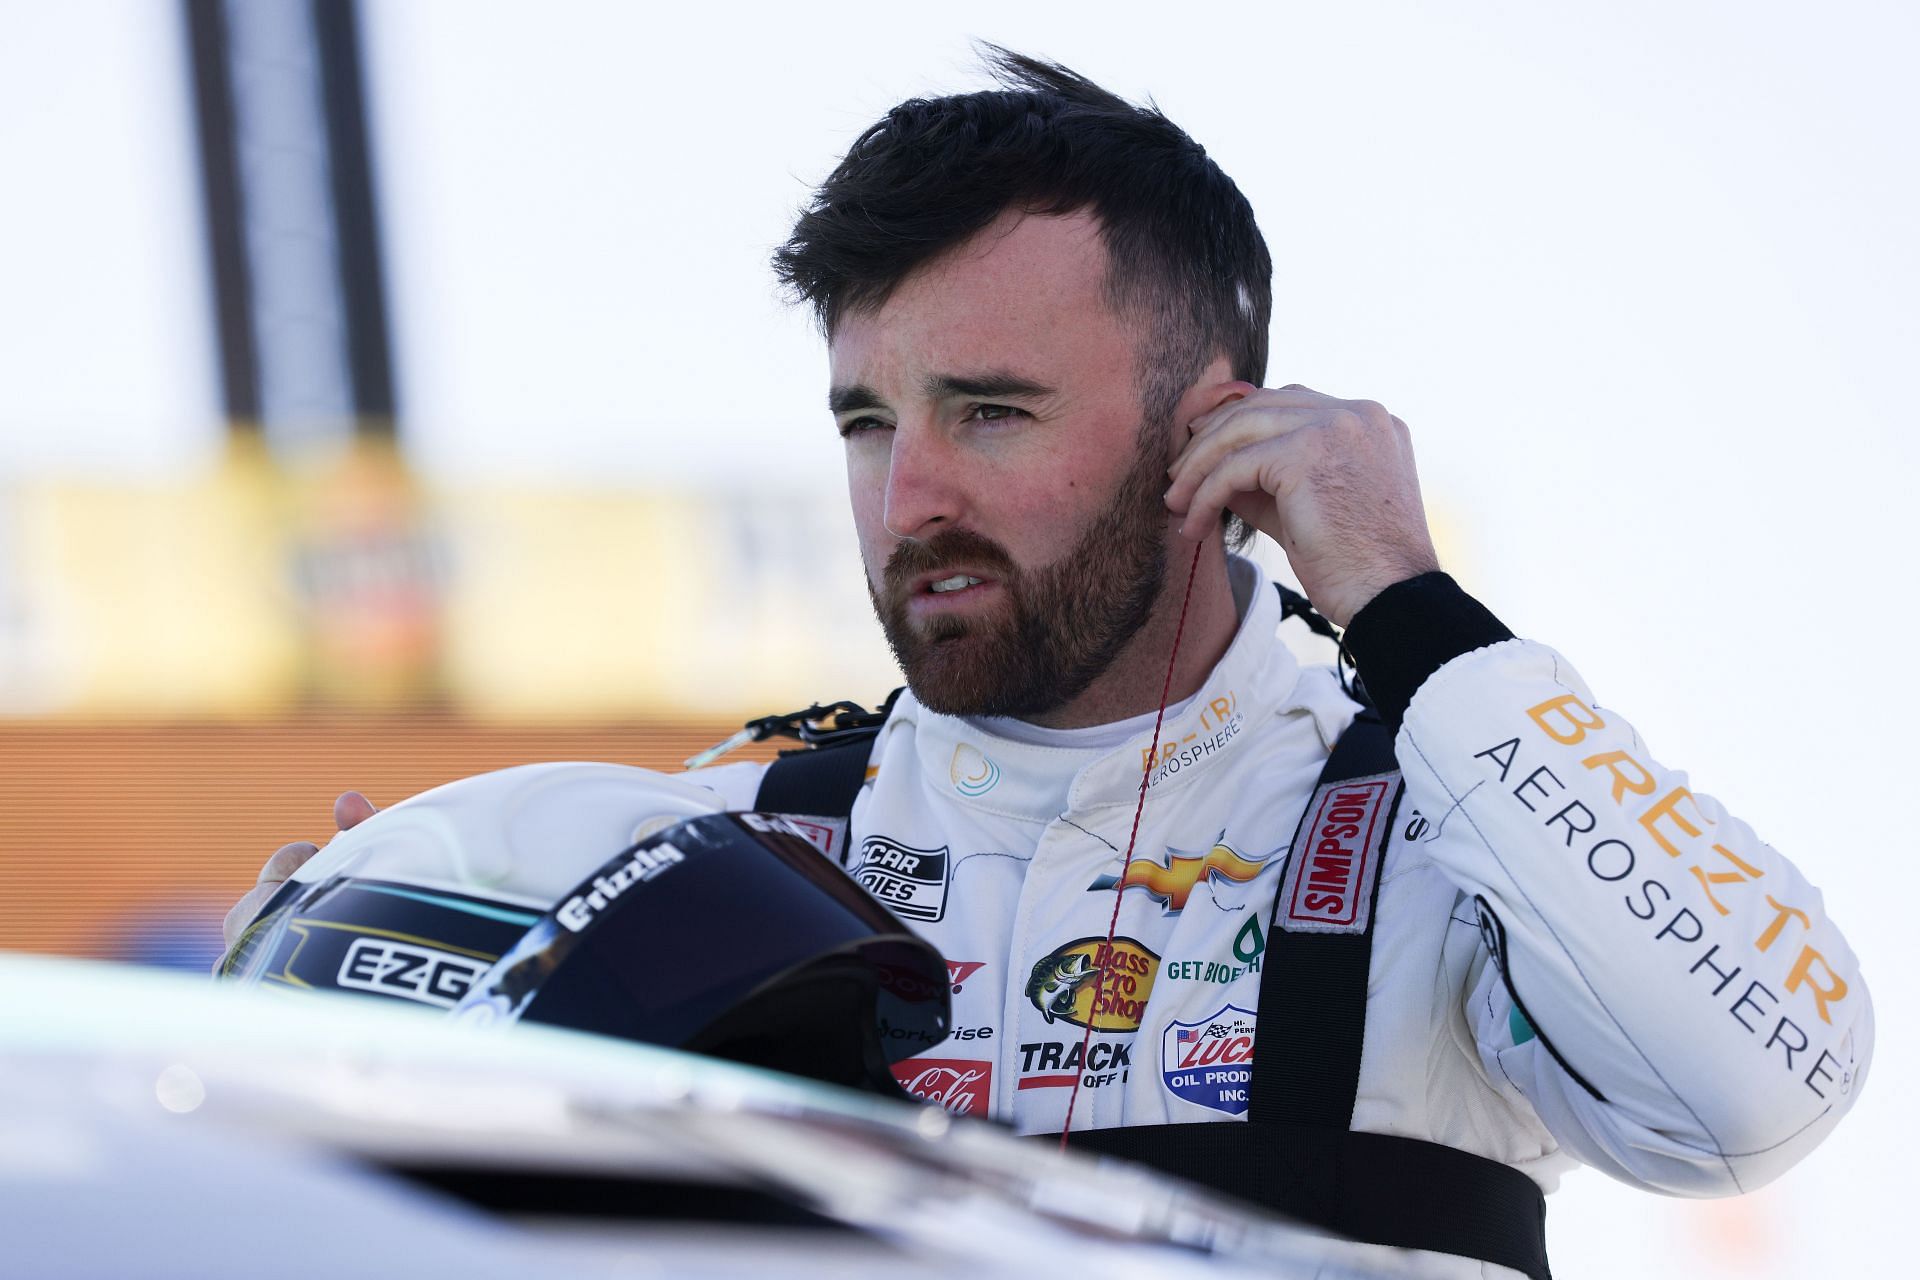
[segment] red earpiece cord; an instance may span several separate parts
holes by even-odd
[[[1204,546],[1203,542],[1195,548],[1157,711],[1151,746],[1143,770],[1133,823],[1120,874],[1115,885],[1113,906],[1104,950],[1096,959],[1093,1000],[1089,1009],[1079,1057],[1080,1065],[1075,1074],[1065,1121],[1060,1136],[1060,1150],[1066,1150],[1076,1103],[1085,1071],[1088,1047],[1101,1000],[1106,969],[1111,957],[1119,913],[1153,767],[1157,762],[1159,741],[1179,647],[1186,620],[1199,559]]]

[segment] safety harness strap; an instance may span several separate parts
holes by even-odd
[[[1261,979],[1248,1115],[1250,1122],[1309,1125],[1346,1131],[1351,1125],[1364,1039],[1367,987],[1381,862],[1390,839],[1401,788],[1390,732],[1372,708],[1364,708],[1337,741],[1298,825],[1261,960]],[[1335,820],[1357,813],[1371,822]],[[1335,856],[1324,856],[1319,846],[1324,838]],[[1348,793],[1359,797],[1355,805],[1340,804]]]
[[[764,772],[753,807],[759,812],[846,819],[864,779],[872,748],[873,734],[865,734],[843,742],[783,752]]]
[[[1140,1162],[1218,1192],[1369,1243],[1456,1254],[1511,1268],[1535,1280],[1550,1280],[1544,1234],[1545,1199],[1537,1184],[1520,1170],[1439,1144],[1381,1134],[1275,1123],[1206,1122],[1175,1125],[1075,1131],[1071,1147]]]
[[[1264,950],[1247,1120],[1074,1131],[1071,1146],[1134,1160],[1248,1202],[1369,1243],[1457,1254],[1512,1268],[1535,1280],[1550,1280],[1544,1236],[1545,1198],[1532,1178],[1504,1164],[1433,1142],[1351,1130],[1364,1038],[1368,979],[1379,885],[1402,790],[1390,729],[1371,706],[1364,706],[1332,750],[1296,832]],[[864,778],[877,725],[838,741],[783,754],[768,770],[755,801],[759,811],[847,818]]]

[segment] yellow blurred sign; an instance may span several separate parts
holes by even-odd
[[[393,453],[374,444],[289,473],[242,440],[217,471],[180,484],[43,483],[0,494],[0,714],[98,718],[251,717],[309,704],[365,709],[439,702],[484,718],[603,720],[648,716],[745,716],[838,697],[877,699],[898,680],[865,598],[850,522],[837,506],[768,495],[710,496],[524,486],[422,488]]]

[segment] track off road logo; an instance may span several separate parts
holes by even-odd
[[[1089,893],[1120,888],[1122,892],[1138,889],[1161,903],[1164,915],[1178,915],[1183,911],[1193,890],[1204,878],[1217,896],[1223,883],[1249,884],[1271,865],[1274,852],[1246,858],[1224,842],[1224,832],[1205,854],[1191,854],[1169,847],[1165,866],[1145,856],[1135,856],[1127,865],[1123,876],[1101,875],[1088,886]]]
[[[1178,1098],[1231,1115],[1242,1115],[1247,1111],[1255,1042],[1255,1013],[1230,1004],[1199,1022],[1172,1022],[1163,1031],[1161,1066],[1165,1087]]]
[[[1025,994],[1049,1024],[1058,1020],[1104,1032],[1130,1032],[1139,1028],[1160,962],[1160,956],[1133,938],[1116,936],[1110,946],[1104,937],[1083,938],[1064,944],[1036,963],[1026,985]]]

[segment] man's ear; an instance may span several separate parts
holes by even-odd
[[[1187,427],[1195,420],[1231,402],[1250,395],[1259,389],[1254,384],[1234,378],[1227,358],[1219,355],[1208,367],[1182,398],[1176,410],[1176,424],[1179,429],[1178,438],[1182,443],[1187,437]]]

